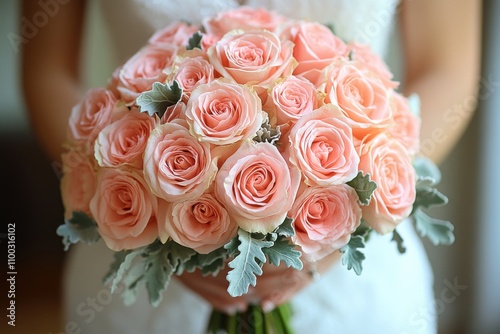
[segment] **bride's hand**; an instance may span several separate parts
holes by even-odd
[[[185,273],[178,277],[182,283],[209,302],[214,308],[230,314],[239,311],[244,311],[248,304],[257,303],[261,305],[265,311],[270,311],[276,306],[284,303],[291,299],[294,295],[311,283],[316,270],[319,275],[324,272],[334,264],[340,257],[341,253],[337,251],[314,264],[304,263],[304,268],[300,271],[281,265],[277,267],[266,263],[263,268],[263,275],[258,277],[256,287],[250,286],[248,293],[240,297],[231,297],[227,291],[228,284],[226,277],[228,270],[227,266],[216,277],[210,276],[202,276],[199,270],[192,273]]]

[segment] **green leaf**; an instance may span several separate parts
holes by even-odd
[[[121,295],[123,301],[125,305],[129,306],[133,304],[137,299],[139,283],[144,282],[144,266],[142,262],[137,263],[130,268],[127,273],[123,279],[123,284],[125,288]]]
[[[176,269],[172,264],[168,257],[169,253],[168,247],[159,247],[157,250],[156,247],[151,247],[152,249],[147,253],[147,257],[145,261],[145,275],[146,289],[148,293],[150,303],[153,307],[157,307],[162,300],[163,292],[169,284],[170,280]]]
[[[361,170],[355,178],[347,183],[350,186],[355,190],[358,196],[359,200],[362,205],[368,205],[370,201],[371,197],[373,193],[377,187],[376,183],[370,179],[370,174],[364,174]]]
[[[352,234],[353,235],[361,236],[362,237],[366,240],[367,239],[369,234],[372,230],[372,229],[364,219],[361,219],[360,225],[357,228]]]
[[[406,252],[406,248],[404,245],[404,241],[399,233],[395,230],[393,230],[393,235],[391,241],[392,241],[396,242],[399,253],[403,254]]]
[[[168,83],[164,84],[158,82],[154,82],[151,90],[143,92],[139,96],[136,100],[136,104],[140,107],[140,112],[146,112],[152,117],[155,113],[161,118],[165,112],[168,107],[174,105],[181,99],[182,95],[182,90],[176,80],[169,87]]]
[[[142,255],[143,249],[133,251],[129,252],[128,251],[123,260],[119,265],[114,275],[114,277],[111,283],[111,292],[114,293],[118,287],[118,285],[121,281],[125,279],[128,271],[131,267],[135,258],[138,256]],[[122,256],[115,257],[115,261],[112,265],[116,265],[117,261],[119,261]]]
[[[238,239],[240,243],[238,247],[238,252],[239,252],[229,264],[229,267],[233,269],[228,273],[227,278],[229,283],[228,290],[229,294],[234,297],[243,295],[248,292],[249,285],[256,286],[256,275],[260,276],[262,273],[261,265],[267,261],[262,249],[273,246],[273,242],[253,238],[251,234],[239,228],[238,233]]]
[[[63,238],[64,250],[67,251],[71,245],[81,241],[89,244],[97,242],[100,238],[96,222],[91,218],[87,216],[84,212],[79,212],[73,212],[71,219],[66,219],[64,224],[61,225],[57,228],[56,233]]]
[[[202,35],[200,32],[196,32],[190,37],[188,43],[187,50],[192,50],[195,48],[201,49],[201,41],[203,36]]]
[[[448,202],[448,198],[437,190],[436,188],[422,187],[424,188],[417,188],[415,201],[413,205],[413,212],[419,209],[420,207],[427,208],[446,205]]]
[[[335,29],[333,23],[328,23],[324,24],[331,32],[335,34]]]
[[[292,267],[300,271],[303,267],[303,262],[300,260],[301,252],[295,249],[295,246],[288,241],[290,240],[283,238],[278,238],[274,243],[273,247],[263,248],[264,254],[268,256],[270,263],[276,266],[280,265],[281,261],[283,261],[287,267]]]
[[[279,140],[281,136],[281,132],[279,126],[272,128],[270,123],[269,122],[269,118],[266,118],[262,124],[260,129],[257,131],[255,136],[253,139],[254,142],[259,143],[269,143],[276,146],[279,144]]]
[[[221,269],[222,270],[225,266],[225,260],[224,258],[221,258],[217,259],[213,262],[202,267],[201,270],[203,276],[209,276],[207,275],[217,276]]]
[[[413,165],[415,170],[418,178],[418,183],[422,183],[427,186],[437,185],[441,180],[441,173],[438,167],[433,161],[428,158],[421,156],[419,156],[414,158]]]
[[[225,259],[226,261],[228,251],[223,247],[222,247],[207,254],[200,254],[198,253],[190,258],[190,259],[183,264],[183,269],[189,272],[194,272],[198,268],[202,269],[202,273],[204,272],[208,272],[208,270],[215,270],[214,276],[224,267]],[[210,269],[204,269],[208,267]]]
[[[172,240],[168,240],[164,246],[168,252],[168,257],[171,263],[176,269],[176,273],[180,275],[182,273],[183,265],[187,262],[194,256],[197,254],[193,249],[185,247],[177,243]]]
[[[106,285],[110,283],[111,283],[111,279],[115,276],[120,266],[123,262],[124,261],[126,256],[132,251],[129,250],[123,250],[125,251],[120,251],[116,252],[113,254],[114,258],[114,260],[111,264],[106,275],[105,275],[103,279],[103,283]]]
[[[238,246],[240,245],[239,236],[234,237],[236,238],[231,239],[228,243],[224,245],[224,250],[225,248],[228,252],[228,257],[235,257],[238,252]]]
[[[146,283],[146,289],[148,292],[150,302],[152,306],[157,307],[162,299],[162,294],[168,285],[173,274],[179,272],[183,266],[183,264],[190,260],[196,253],[194,250],[180,245],[169,239],[165,244],[162,244],[158,241],[150,245],[144,250],[145,264],[145,272],[144,279]]]
[[[295,232],[293,227],[292,225],[293,221],[291,218],[287,217],[286,217],[283,223],[278,226],[275,231],[279,236],[287,237],[291,237],[294,236]]]
[[[426,237],[435,245],[449,245],[453,244],[455,238],[453,233],[454,227],[450,222],[430,217],[421,210],[417,209],[412,215],[413,220],[415,224],[417,230],[421,236]]]
[[[362,262],[365,258],[365,256],[358,248],[364,248],[365,246],[363,237],[356,235],[352,236],[348,244],[340,249],[341,254],[342,252],[342,264],[347,266],[348,270],[353,269],[357,275],[360,275],[362,271]]]

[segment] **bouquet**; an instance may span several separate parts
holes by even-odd
[[[392,233],[400,251],[404,252],[403,240],[396,231],[397,224],[410,217],[421,234],[430,237],[435,244],[453,243],[452,224],[428,217],[421,209],[446,204],[447,198],[435,189],[440,173],[428,160],[418,157],[419,133],[418,99],[405,97],[396,91],[398,86],[384,62],[365,45],[344,41],[335,35],[332,28],[319,23],[290,19],[265,10],[245,7],[208,17],[199,25],[177,22],[155,33],[147,44],[114,73],[107,88],[91,89],[73,110],[69,120],[67,150],[63,157],[62,197],[65,208],[65,222],[58,229],[66,248],[79,241],[91,243],[101,239],[116,255],[104,280],[114,290],[122,283],[124,303],[134,303],[139,286],[145,284],[152,305],[158,306],[172,276],[199,270],[205,275],[216,275],[227,266],[228,293],[232,296],[247,294],[250,285],[256,285],[266,263],[304,270],[304,262],[313,263],[336,251],[341,251],[343,265],[361,275],[364,243],[371,233]],[[285,304],[266,314],[258,305],[250,305],[247,312],[228,316],[214,310],[208,328],[213,333],[224,327],[231,334],[246,320],[261,316],[261,328],[248,327],[259,333],[290,332],[288,321],[292,311]]]

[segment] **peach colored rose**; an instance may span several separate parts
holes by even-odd
[[[207,193],[195,199],[187,201],[174,203],[162,202],[159,209],[159,232],[161,241],[165,242],[169,237],[181,245],[193,249],[199,253],[206,254],[221,247],[230,241],[237,233],[237,225],[230,217],[225,208],[217,201],[213,195]]]
[[[301,246],[304,256],[312,261],[317,261],[346,245],[350,241],[350,236],[360,224],[362,211],[358,203],[358,197],[354,189],[345,184],[326,187],[304,187],[298,195],[289,215],[293,220],[295,234],[292,238],[294,243]]]
[[[159,122],[158,118],[149,116],[148,114],[139,112],[136,107],[129,111],[121,118],[105,127],[100,133],[95,143],[95,158],[101,167],[117,167],[123,165],[128,165],[142,170],[143,161],[142,156],[148,139],[151,132]]]
[[[155,217],[157,209],[157,200],[150,191],[141,174],[136,171],[128,171],[115,168],[103,168],[98,171],[97,182],[97,190],[90,203],[90,210],[98,226],[99,232],[104,241],[109,248],[115,251],[126,249],[132,249],[145,246],[153,242],[158,236],[157,223]]]
[[[182,89],[186,100],[197,86],[208,83],[214,80],[214,68],[207,60],[204,53],[199,50],[192,51],[188,51],[182,58],[175,62],[176,67],[171,79],[177,81]]]
[[[244,6],[231,10],[219,13],[218,15],[205,19],[203,25],[208,33],[218,36],[222,36],[228,32],[235,29],[248,30],[266,30],[274,32],[279,26],[281,24],[287,20],[286,18],[263,8],[253,8]]]
[[[416,176],[408,152],[397,140],[391,139],[386,134],[381,134],[376,136],[370,141],[361,145],[361,157],[359,167],[364,173],[368,173],[378,186],[374,193],[368,206],[363,206],[363,217],[371,227],[381,234],[390,232],[405,218],[410,214],[415,199],[416,191]]]
[[[197,32],[200,30],[200,26],[196,25],[191,25],[184,22],[174,22],[166,27],[155,32],[151,38],[149,39],[149,43],[155,45],[174,45],[180,47],[185,47],[189,44],[189,39]]]
[[[326,105],[303,116],[294,126],[289,133],[290,149],[290,162],[297,166],[305,178],[305,182],[309,185],[327,186],[344,183],[354,178],[358,172],[359,157],[355,149],[351,130],[341,112],[334,105]]]
[[[419,117],[413,114],[410,108],[408,100],[403,96],[395,91],[392,95],[393,115],[394,125],[389,128],[389,134],[404,145],[411,155],[413,155],[419,152],[420,142],[420,131],[421,121]]]
[[[160,46],[156,45],[148,45],[143,48],[125,63],[119,71],[117,89],[121,95],[121,97],[126,103],[130,105],[134,104],[136,99],[142,92],[150,90],[154,82],[164,82],[167,77],[166,70],[172,64],[177,52],[177,47],[172,44],[164,44]]]
[[[210,47],[220,40],[221,37],[211,34],[203,33],[202,35],[202,39],[200,43],[201,49],[206,52],[207,52]]]
[[[85,212],[86,214],[90,213],[89,205],[90,201],[94,194],[96,189],[96,167],[94,159],[90,156],[78,151],[79,150],[71,149],[64,154],[62,159],[63,165],[63,175],[60,183],[62,199],[65,210],[65,218],[71,218],[72,212],[79,211]]]
[[[320,71],[329,65],[336,57],[347,55],[347,46],[341,39],[334,35],[329,28],[321,24],[314,22],[298,21],[288,27],[282,35],[289,39],[294,43],[293,57],[300,63],[295,69],[294,74],[299,74],[310,71]]]
[[[146,181],[155,195],[167,201],[186,201],[199,197],[211,184],[217,170],[216,161],[211,157],[209,144],[200,142],[195,138],[191,136],[187,128],[178,123],[168,123],[156,127],[151,134],[144,153],[144,173]]]
[[[85,141],[92,145],[101,130],[112,121],[114,112],[116,112],[115,105],[117,101],[111,91],[100,88],[96,88],[88,91],[82,101],[74,107],[73,107],[69,121],[69,139],[76,141]]]
[[[268,87],[277,79],[282,76],[286,76],[290,75],[295,65],[292,56],[293,44],[289,41],[281,41],[278,36],[271,32],[260,30],[243,32],[238,30],[230,32],[207,51],[210,61],[213,65],[216,71],[226,78],[231,79],[240,84],[257,85],[263,87]]]
[[[263,122],[263,115],[261,102],[256,93],[247,86],[216,80],[210,83],[198,86],[192,93],[187,105],[186,113],[186,117],[190,126],[190,130],[193,135],[201,141],[211,143],[217,145],[225,145],[253,137]]]
[[[272,231],[283,222],[292,206],[300,180],[300,173],[294,168],[289,166],[276,147],[268,143],[261,143],[255,144],[247,141],[242,144],[238,151],[226,160],[216,177],[215,184],[215,192],[217,197],[235,220],[239,227],[249,232],[267,233]]]
[[[171,122],[175,120],[184,120],[185,118],[186,104],[182,101],[178,101],[177,103],[171,106],[167,107],[167,108],[164,114],[161,119],[161,123],[163,124]]]
[[[279,82],[270,90],[270,98],[267,102],[271,104],[272,113],[274,113],[276,117],[276,124],[281,125],[289,122],[293,124],[301,117],[305,114],[311,112],[321,106],[323,100],[321,94],[318,93],[315,86],[305,79],[292,76],[290,76]]]
[[[362,64],[351,62],[344,62],[340,61],[330,69],[325,90],[327,95],[326,101],[338,105],[345,114],[350,119],[349,123],[353,129],[353,134],[357,139],[362,140],[368,135],[375,134],[388,128],[392,123],[392,109],[390,103],[390,95],[392,91],[386,88],[382,81],[364,68]]]
[[[380,56],[373,52],[370,45],[366,44],[352,43],[348,43],[348,51],[351,57],[354,61],[362,63],[365,67],[381,80],[387,88],[391,89],[395,89],[399,86],[399,82],[392,81],[393,75],[384,61]]]

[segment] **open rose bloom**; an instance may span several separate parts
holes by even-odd
[[[416,210],[418,176],[412,164],[419,147],[419,117],[411,111],[408,100],[397,91],[398,86],[387,66],[368,46],[345,42],[323,24],[290,19],[265,10],[244,7],[204,19],[202,25],[175,23],[159,31],[129,60],[115,71],[108,87],[91,90],[73,110],[69,123],[67,151],[64,157],[64,175],[61,185],[67,220],[59,232],[67,242],[103,240],[109,248],[122,254],[141,254],[145,263],[143,281],[159,278],[148,276],[156,265],[168,271],[165,276],[200,269],[206,274],[217,275],[220,269],[229,266],[229,293],[235,296],[246,293],[250,284],[255,285],[264,262],[281,263],[302,270],[302,261],[315,262],[337,251],[347,254],[357,251],[350,240],[363,242],[369,233],[390,234]],[[131,278],[123,275],[135,261],[123,261],[119,270],[113,268],[110,275],[131,285]],[[151,301],[155,306],[161,297],[159,292]],[[238,270],[245,275],[236,278]],[[168,266],[157,262],[168,261]]]

